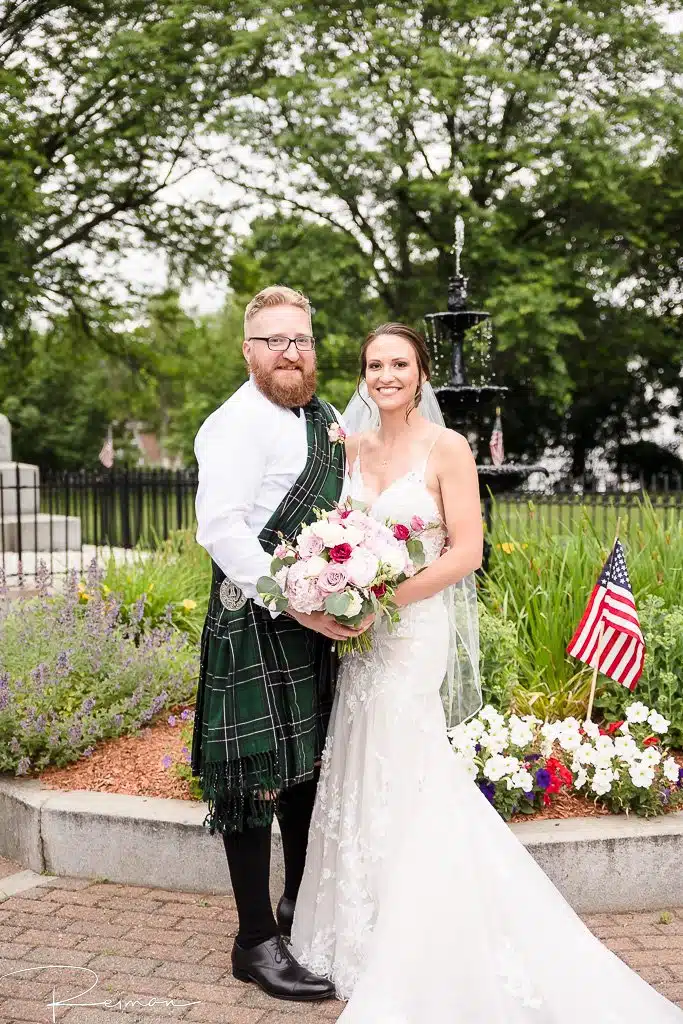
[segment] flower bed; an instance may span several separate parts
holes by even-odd
[[[456,753],[485,796],[506,820],[517,814],[532,814],[540,808],[548,808],[557,794],[566,791],[583,794],[613,812],[631,812],[647,816],[683,806],[683,769],[661,741],[671,724],[656,711],[635,700],[627,707],[625,720],[609,723],[604,729],[591,721],[580,722],[572,717],[552,722],[543,722],[534,716],[502,715],[488,704],[474,718],[450,731],[449,736]]]
[[[41,580],[41,596],[35,599],[9,602],[0,608],[0,770],[22,775],[52,765],[64,765],[92,752],[95,741],[137,731],[165,708],[194,699],[198,664],[197,647],[169,623],[143,631],[135,616],[126,624],[120,620],[120,603],[115,597],[104,597],[94,567],[86,587],[89,598],[85,601],[75,573],[70,578],[64,595],[50,598]]]

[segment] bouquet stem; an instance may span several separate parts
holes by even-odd
[[[372,643],[369,634],[369,630],[366,631],[355,637],[351,637],[337,642],[337,648],[340,657],[356,653],[366,653],[370,651],[372,647]]]

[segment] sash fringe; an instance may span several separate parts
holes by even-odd
[[[236,761],[209,763],[200,770],[200,779],[203,799],[208,805],[208,812],[203,822],[203,826],[208,826],[210,835],[242,831],[244,827],[257,827],[271,825],[282,784],[282,779],[277,756],[273,751],[246,756]]]

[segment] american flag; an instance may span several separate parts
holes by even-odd
[[[497,409],[494,425],[489,444],[490,453],[493,465],[500,466],[504,461],[503,435],[502,428],[502,423],[500,415],[500,409]]]
[[[108,429],[107,435],[98,457],[101,463],[108,469],[112,468],[114,461],[114,456],[113,433],[111,424]]]
[[[580,623],[567,649],[568,653],[594,668],[597,664],[599,671],[632,690],[635,686],[643,670],[645,647],[621,543],[617,540],[596,584]]]

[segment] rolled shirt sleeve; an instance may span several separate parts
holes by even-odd
[[[196,501],[197,539],[224,573],[242,589],[244,595],[265,607],[255,588],[259,577],[270,574],[271,555],[266,552],[247,522],[262,483],[267,457],[263,435],[250,409],[238,404],[231,406],[226,404],[203,424],[195,440],[195,452],[199,469]]]

